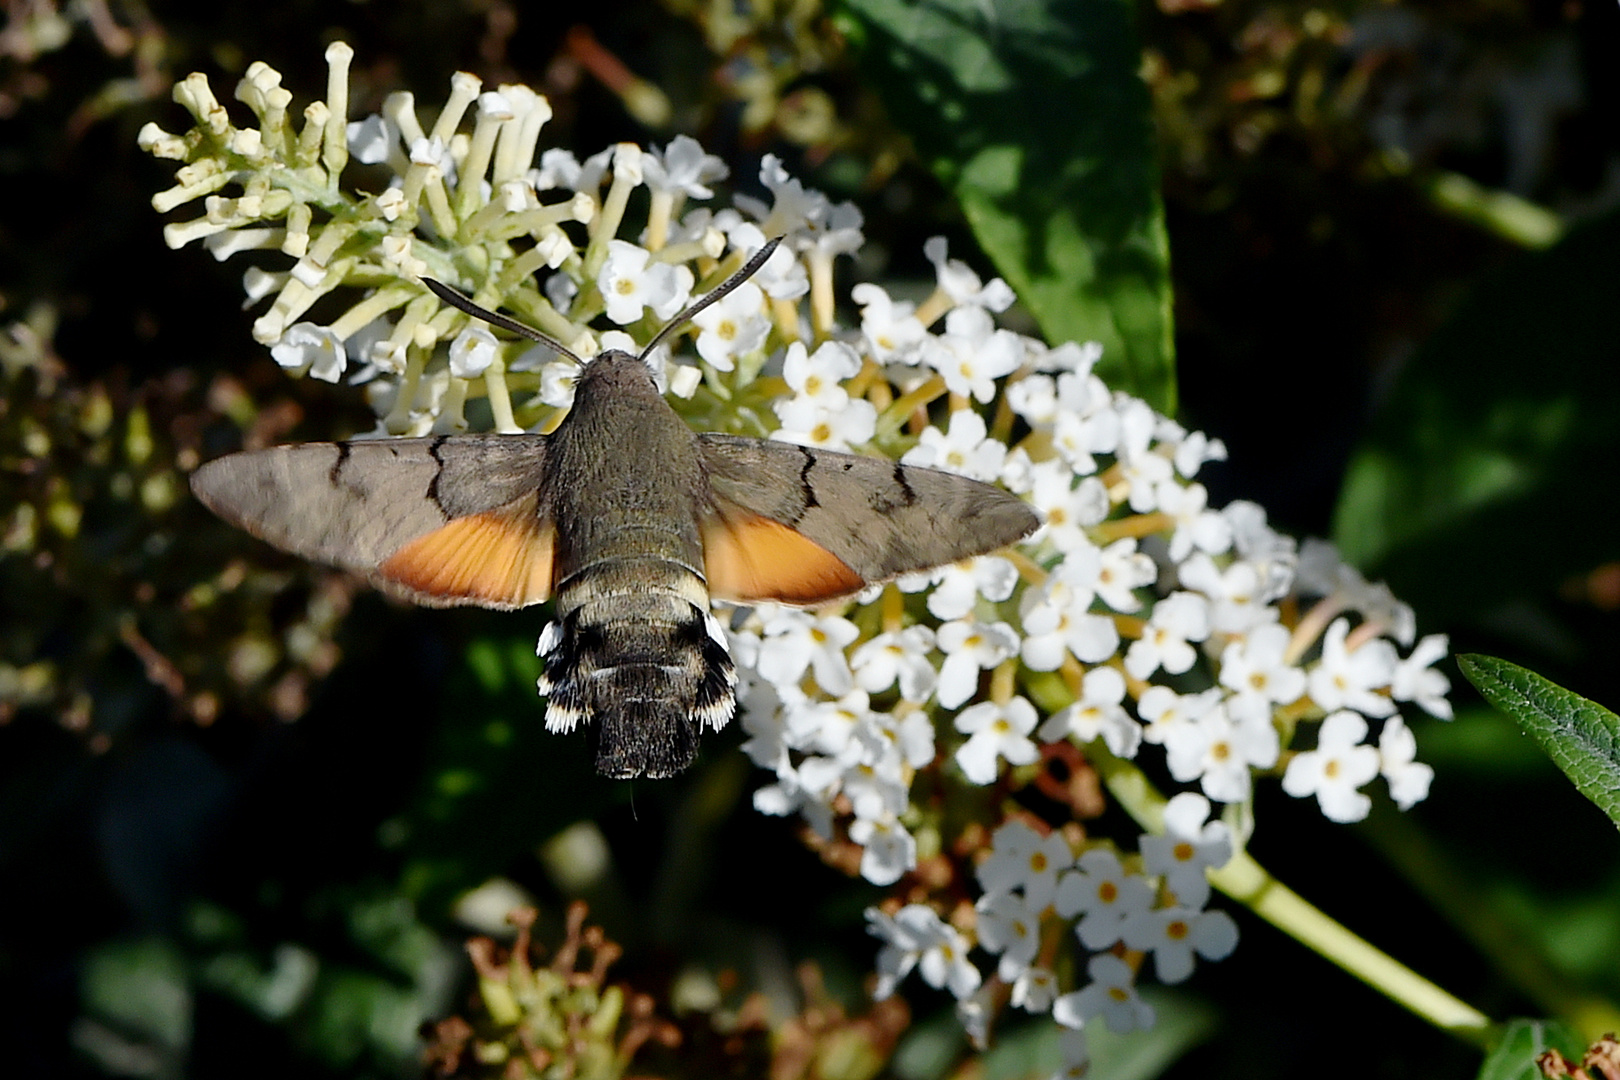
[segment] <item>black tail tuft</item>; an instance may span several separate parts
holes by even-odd
[[[630,700],[617,703],[599,712],[592,729],[598,773],[611,778],[649,777],[664,778],[677,774],[691,765],[697,753],[701,728],[681,706],[667,701]]]

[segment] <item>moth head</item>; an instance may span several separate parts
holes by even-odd
[[[704,309],[723,298],[755,274],[774,253],[784,237],[779,236],[770,240],[737,271],[715,288],[686,307],[667,322],[639,353],[633,356],[623,350],[609,349],[587,362],[551,336],[516,320],[480,306],[459,291],[431,278],[421,278],[423,284],[441,301],[469,315],[547,347],[580,367],[583,379],[599,369],[599,377],[605,378],[612,372],[635,370],[624,361],[634,361],[650,382],[652,377],[645,360],[662,343]],[[631,377],[614,374],[614,378]]]

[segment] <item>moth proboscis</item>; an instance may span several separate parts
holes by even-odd
[[[555,614],[540,638],[547,728],[557,732],[589,725],[598,771],[607,777],[670,777],[693,763],[703,729],[721,729],[734,713],[736,673],[723,629],[710,611],[710,600],[818,605],[901,575],[995,550],[1030,534],[1040,519],[1024,501],[998,488],[948,472],[777,441],[692,431],[663,398],[644,359],[664,338],[759,269],[780,241],[774,240],[738,272],[672,319],[639,355],[610,349],[585,362],[539,331],[485,309],[437,282],[426,283],[442,301],[547,346],[580,365],[572,408],[551,434],[467,434],[300,444],[230,454],[200,466],[190,480],[196,496],[220,517],[283,550],[363,574],[385,591],[421,604],[519,608],[555,599]]]

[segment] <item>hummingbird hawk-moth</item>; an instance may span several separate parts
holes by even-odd
[[[756,271],[775,248],[775,240],[732,277],[675,317],[640,355],[610,349],[585,362],[540,332],[478,306],[437,282],[426,283],[445,303],[546,345],[580,364],[572,408],[551,434],[468,434],[291,445],[231,454],[199,466],[190,480],[195,495],[221,518],[285,551],[361,573],[386,592],[429,606],[472,604],[508,610],[555,600],[555,616],[540,638],[547,727],[558,732],[589,725],[599,773],[617,778],[673,776],[693,763],[703,728],[721,729],[734,713],[736,672],[710,599],[811,605],[846,596],[876,582],[1001,548],[1032,532],[1040,519],[1023,500],[988,484],[937,470],[794,444],[691,430],[660,394],[644,359],[663,338]]]

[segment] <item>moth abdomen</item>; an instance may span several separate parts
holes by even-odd
[[[578,723],[590,724],[598,771],[610,777],[664,777],[680,772],[694,760],[702,730],[723,727],[734,711],[735,670],[718,623],[692,596],[705,597],[701,579],[679,567],[692,581],[678,580],[673,564],[665,564],[665,578],[656,584],[629,574],[635,585],[624,580],[623,565],[581,570],[558,592],[559,619],[547,628],[540,645],[546,664],[539,691],[548,696],[547,727],[555,731],[572,730]]]

